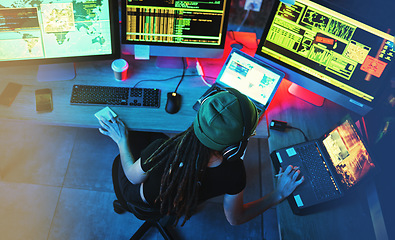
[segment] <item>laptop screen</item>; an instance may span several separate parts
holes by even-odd
[[[266,105],[273,95],[283,77],[280,73],[275,73],[276,70],[269,67],[257,60],[250,57],[244,56],[237,52],[233,51],[228,58],[216,82],[236,89],[250,98],[261,104]]]
[[[341,180],[348,189],[353,186],[358,182],[375,166],[365,146],[352,123],[348,119],[332,131],[324,138],[323,143],[329,155],[338,175],[341,176]]]

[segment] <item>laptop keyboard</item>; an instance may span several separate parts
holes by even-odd
[[[310,179],[317,199],[329,198],[335,196],[339,194],[338,190],[332,176],[331,176],[327,166],[322,157],[316,145],[312,144],[313,145],[306,145],[294,148],[299,155],[302,160],[302,171],[305,171],[309,173]],[[321,159],[321,161],[317,161],[317,159]]]

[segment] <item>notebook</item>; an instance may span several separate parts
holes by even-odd
[[[297,187],[293,193],[287,198],[292,210],[296,214],[304,214],[310,212],[322,203],[328,202],[341,197],[363,179],[377,171],[377,167],[351,118],[347,115],[341,122],[317,140],[310,141],[294,145],[274,151],[270,155],[276,170],[281,166],[284,170],[288,165],[299,166],[301,174],[305,178],[303,183]]]
[[[193,107],[196,111],[199,109],[201,104],[207,97],[212,95],[219,91],[222,91],[229,87],[236,89],[248,97],[256,106],[260,115],[266,110],[276,91],[281,81],[285,75],[284,73],[241,51],[237,49],[233,48],[229,54],[215,82],[197,101]]]

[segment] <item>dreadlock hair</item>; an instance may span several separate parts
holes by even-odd
[[[209,161],[211,155],[214,151],[203,145],[198,139],[195,134],[192,126],[185,131],[171,138],[161,145],[146,161],[152,161],[159,159],[166,162],[164,172],[162,176],[159,196],[155,201],[160,201],[160,210],[162,214],[174,214],[176,217],[175,226],[183,215],[184,220],[181,226],[195,213],[198,205],[198,198],[201,179]],[[158,166],[158,161],[148,172]]]

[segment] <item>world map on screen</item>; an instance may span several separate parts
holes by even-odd
[[[0,60],[34,59],[67,57],[111,54],[112,49],[111,42],[110,22],[108,0],[8,0],[6,1],[0,0]]]

